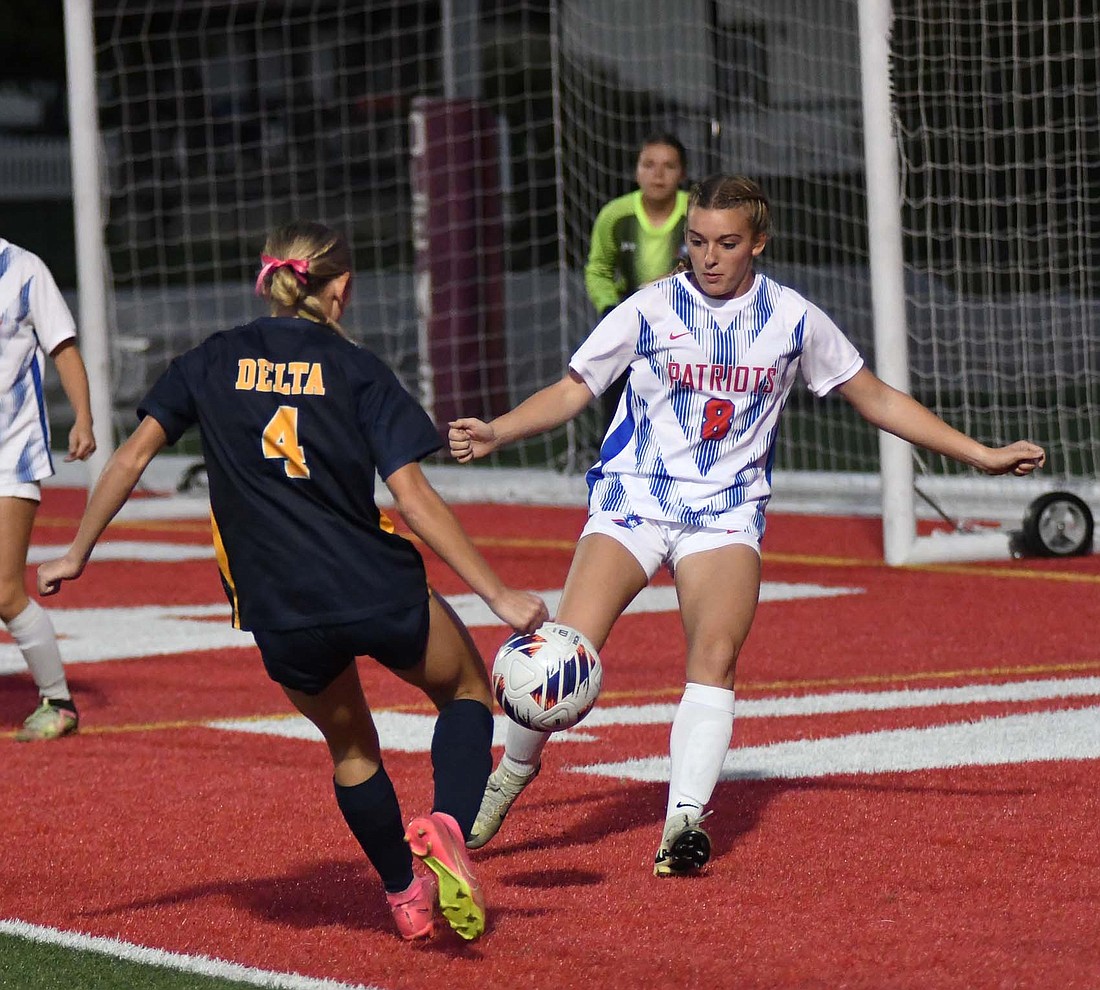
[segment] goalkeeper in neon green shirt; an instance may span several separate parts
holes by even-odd
[[[686,152],[683,145],[673,134],[653,134],[644,140],[638,155],[635,178],[639,188],[606,204],[600,211],[593,226],[589,256],[585,269],[586,292],[601,319],[625,298],[641,287],[670,273],[684,254],[684,229],[688,194],[680,188],[686,176]],[[622,389],[621,381],[601,396],[606,420],[610,421]]]

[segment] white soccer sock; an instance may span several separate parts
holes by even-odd
[[[53,700],[67,700],[71,698],[53,624],[47,612],[31,599],[28,606],[17,616],[7,623],[7,627],[30,670],[41,696]]]
[[[526,776],[530,775],[539,765],[542,753],[551,733],[532,730],[510,721],[506,733],[505,752],[501,762],[503,766],[514,773]]]
[[[670,737],[670,780],[666,818],[681,811],[701,812],[709,800],[717,783],[732,737],[733,725],[734,691],[695,683],[688,683],[674,717]]]

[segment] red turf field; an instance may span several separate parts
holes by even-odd
[[[83,732],[53,745],[4,745],[0,816],[6,847],[0,916],[152,946],[384,988],[586,987],[889,988],[1100,988],[1099,707],[1100,558],[885,569],[875,521],[776,516],[765,544],[765,581],[859,590],[850,594],[762,603],[739,669],[738,697],[750,714],[737,720],[733,748],[769,756],[802,739],[812,759],[854,760],[879,747],[888,759],[923,758],[924,769],[729,780],[719,785],[710,824],[717,852],[706,876],[691,881],[653,879],[649,869],[664,810],[664,784],[634,777],[634,770],[667,753],[668,721],[631,722],[632,706],[676,701],[682,682],[682,634],[674,611],[625,615],[603,652],[606,671],[600,708],[625,711],[620,723],[587,727],[586,738],[550,746],[543,775],[514,811],[496,842],[474,856],[491,902],[487,937],[469,945],[447,932],[427,946],[409,947],[395,937],[382,895],[334,807],[326,753],[316,742],[210,729],[209,720],[289,714],[251,649],[219,649],[70,665],[70,681],[81,706]],[[582,510],[470,506],[457,512],[508,581],[535,589],[561,588]],[[98,563],[48,604],[51,610],[224,603],[212,561],[180,563]],[[428,806],[427,753],[392,752],[386,762],[409,816]],[[78,493],[47,490],[34,543],[67,541],[80,506]],[[415,693],[364,662],[364,679],[373,708],[428,714]],[[111,528],[111,539],[203,543],[204,524],[166,522]],[[0,724],[15,726],[34,699],[27,675],[0,677]],[[457,579],[429,558],[432,582],[446,594],[464,593]],[[488,657],[503,638],[503,629],[482,627],[474,635]],[[872,711],[847,703],[823,710],[852,691],[880,700]],[[753,704],[782,696],[794,713],[769,716]],[[936,688],[948,693],[905,705],[896,692]],[[575,772],[595,764],[625,764],[621,776]],[[35,879],[63,875],[65,896]],[[843,754],[829,757],[828,740],[847,741]],[[1036,744],[1060,755],[1036,759]]]

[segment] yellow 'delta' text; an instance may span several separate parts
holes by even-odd
[[[322,367],[319,362],[292,361],[288,362],[274,362],[261,358],[243,358],[238,360],[238,375],[235,385],[237,390],[277,393],[283,395],[325,395]]]

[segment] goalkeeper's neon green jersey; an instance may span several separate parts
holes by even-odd
[[[601,314],[637,289],[670,273],[681,257],[685,255],[684,234],[688,195],[685,191],[677,191],[674,211],[660,227],[654,227],[647,218],[643,207],[641,189],[610,201],[601,209],[593,225],[589,257],[585,269],[585,282],[587,293],[597,312]]]

